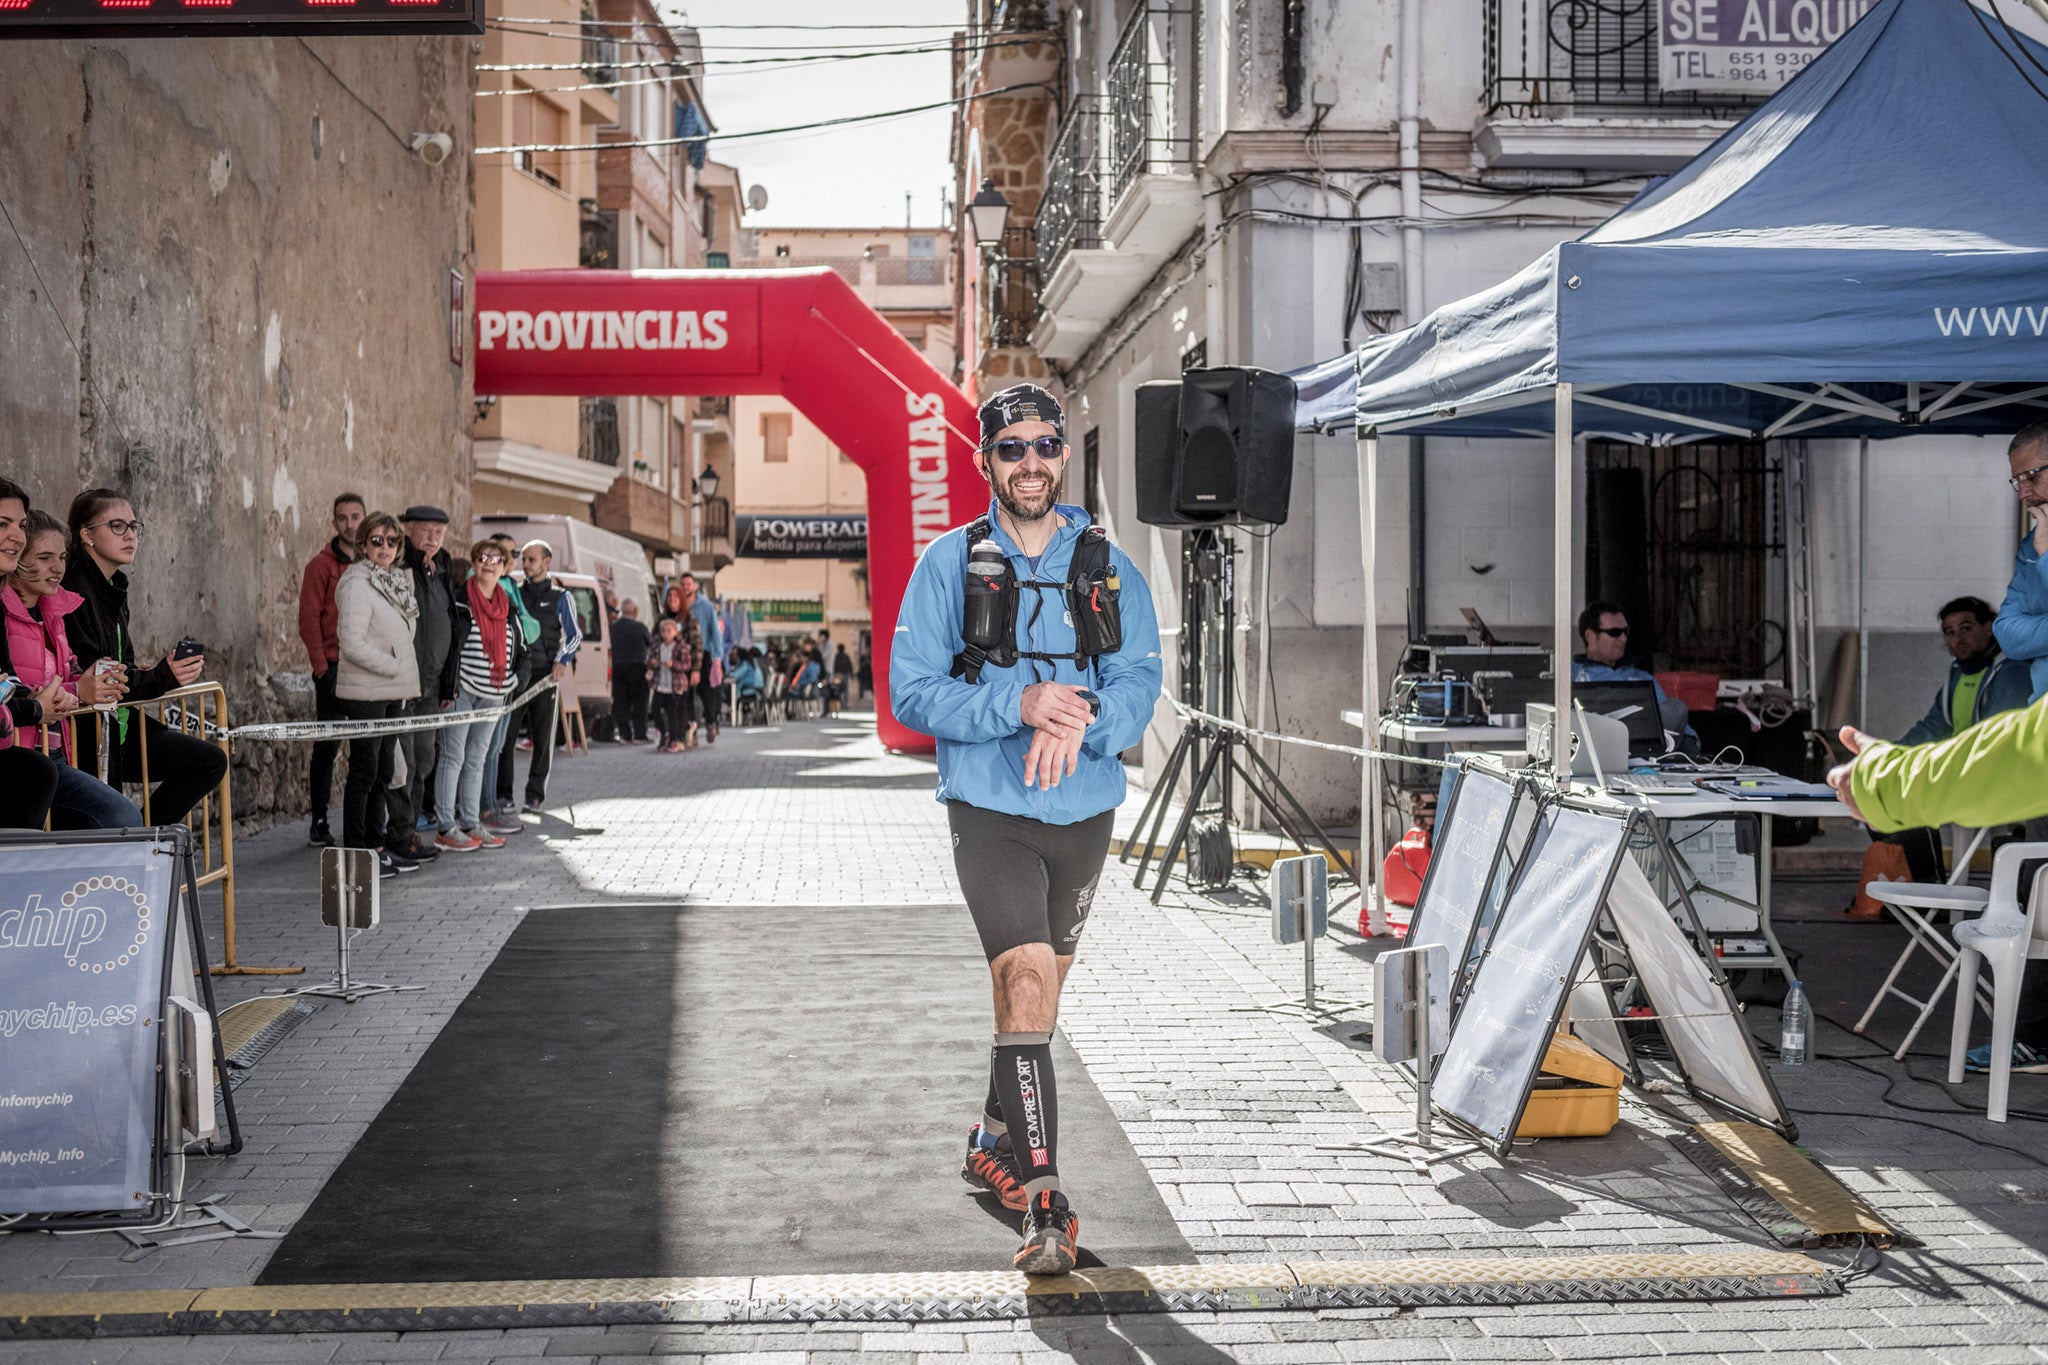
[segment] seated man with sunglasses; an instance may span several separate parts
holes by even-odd
[[[896,624],[890,675],[893,711],[903,722],[937,738],[938,798],[946,804],[959,880],[990,967],[995,1016],[989,1087],[963,1161],[963,1178],[1023,1215],[1024,1240],[1012,1264],[1027,1275],[1064,1274],[1074,1268],[1079,1222],[1060,1185],[1052,1043],[1058,1003],[1107,856],[1112,818],[1127,789],[1120,754],[1142,738],[1158,700],[1161,676],[1157,622],[1148,589],[1132,562],[1092,526],[1086,510],[1054,500],[1070,454],[1058,401],[1036,385],[1005,388],[982,404],[976,465],[995,493],[985,515],[936,539],[918,562]]]
[[[1668,697],[1652,673],[1622,662],[1628,653],[1629,625],[1622,607],[1610,602],[1598,600],[1588,603],[1578,617],[1577,625],[1585,651],[1573,657],[1571,678],[1573,682],[1646,681],[1654,686],[1664,729],[1679,738],[1686,752],[1698,752],[1698,737],[1689,724],[1689,712],[1685,705]]]

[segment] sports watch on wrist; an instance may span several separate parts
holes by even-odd
[[[1088,703],[1091,713],[1091,721],[1100,719],[1101,705],[1099,697],[1090,690],[1082,690],[1077,695]]]

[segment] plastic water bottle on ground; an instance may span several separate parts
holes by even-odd
[[[1800,981],[1794,980],[1783,1006],[1778,1060],[1786,1066],[1803,1066],[1807,1060],[1808,1040],[1812,1022],[1812,1011]]]

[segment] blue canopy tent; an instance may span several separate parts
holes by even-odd
[[[1379,435],[1551,436],[1555,459],[1554,620],[1560,655],[1570,654],[1573,435],[1600,434],[1634,442],[2004,432],[2048,414],[2048,49],[2011,35],[1964,0],[1883,0],[1776,95],[1692,161],[1580,239],[1560,245],[1502,284],[1438,309],[1415,325],[1298,373],[1297,429],[1325,433],[1352,428],[1360,439],[1361,524],[1370,586]],[[1366,592],[1364,712],[1376,715],[1378,671],[1374,593]],[[1378,842],[1378,786],[1367,766],[1367,838]],[[1556,703],[1568,715],[1568,670],[1559,667]]]

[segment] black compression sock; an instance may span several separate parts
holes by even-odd
[[[998,1137],[1007,1132],[1007,1125],[1003,1118],[1002,1100],[996,1081],[996,1060],[992,1051],[989,1087],[980,1124],[984,1132]]]
[[[1051,1033],[997,1033],[994,1038],[992,1078],[1012,1142],[1017,1167],[1028,1196],[1059,1187],[1056,1157],[1056,1099],[1050,1051]]]

